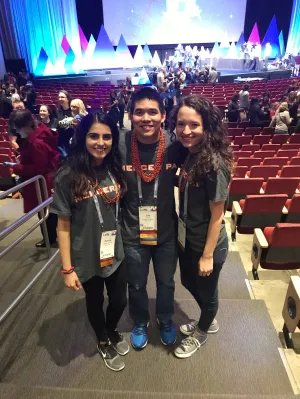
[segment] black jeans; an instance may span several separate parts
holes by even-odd
[[[167,322],[171,320],[174,312],[174,293],[175,289],[174,276],[177,260],[177,252],[175,239],[156,246],[140,245],[124,246],[126,258],[129,290],[129,308],[130,316],[136,324],[147,324],[150,318],[148,306],[147,282],[149,271],[150,261],[152,258],[157,288],[156,309],[156,315],[160,322]]]
[[[227,256],[228,250],[228,238],[226,238],[220,245],[216,247],[213,256],[213,271],[211,275],[203,277],[199,275],[198,262],[202,255],[202,253],[197,252],[188,247],[183,251],[179,248],[179,260],[181,276],[181,281],[183,285],[193,296],[200,308],[201,313],[198,325],[200,330],[206,332],[217,314],[219,304],[218,293],[218,282],[220,273]]]
[[[123,261],[116,271],[110,276],[106,278],[102,278],[99,276],[95,276],[82,284],[84,290],[86,295],[86,307],[89,320],[98,340],[103,342],[108,340],[109,332],[115,330],[120,319],[127,304],[127,290],[126,269],[125,264]],[[106,318],[103,310],[104,298],[104,284],[106,286],[109,302],[106,312]]]
[[[119,106],[119,126],[120,128],[124,127],[124,116],[125,108],[125,104],[119,103],[118,108]]]
[[[49,240],[50,244],[52,244],[56,242],[57,238],[57,225],[58,217],[56,214],[50,213],[47,219],[46,220],[46,224]],[[44,234],[43,232],[42,225],[40,225],[41,231],[44,239]],[[41,216],[39,213],[38,216],[41,220]]]

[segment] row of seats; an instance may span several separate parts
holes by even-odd
[[[262,150],[251,152],[253,151],[244,151],[240,150],[238,151],[233,151],[233,155],[234,161],[238,161],[239,158],[259,158],[263,161],[265,158],[270,157],[287,157],[290,159],[299,155],[299,150],[297,149],[292,149],[284,150],[286,149],[281,149],[277,151],[277,152],[273,150],[266,150],[262,151]]]

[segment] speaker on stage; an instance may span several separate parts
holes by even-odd
[[[284,323],[283,331],[286,342],[288,347],[293,347],[292,341],[290,335],[290,334],[295,332],[296,328],[298,327],[300,328],[300,276],[291,276],[291,279],[288,288],[283,310],[282,315],[283,315]]]

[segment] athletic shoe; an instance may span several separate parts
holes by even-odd
[[[145,348],[148,342],[147,331],[148,324],[142,325],[135,324],[131,334],[131,343],[134,349],[141,349]]]
[[[103,359],[106,366],[110,369],[114,371],[120,371],[124,369],[125,365],[125,364],[122,358],[117,352],[110,341],[109,339],[108,341],[103,344],[98,343],[97,348],[99,353]]]
[[[165,345],[173,345],[176,341],[177,336],[176,331],[176,330],[172,321],[173,320],[171,320],[167,322],[160,322],[157,318],[157,322],[160,329],[160,336],[161,342]]]
[[[108,334],[111,341],[112,345],[118,353],[118,354],[122,356],[126,355],[129,351],[129,346],[127,342],[124,338],[122,334],[116,329],[117,330],[111,331]]]
[[[197,321],[192,321],[191,323],[185,324],[180,326],[180,330],[182,334],[189,336],[194,332],[196,327],[198,323]],[[219,331],[219,325],[216,319],[214,319],[207,332],[209,334],[213,334]]]
[[[174,355],[179,358],[187,358],[191,356],[203,345],[204,345],[207,340],[207,334],[203,334],[199,329],[200,328],[196,327],[193,333],[188,337],[182,340],[181,344],[174,350]]]

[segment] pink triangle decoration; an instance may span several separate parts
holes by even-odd
[[[81,47],[84,52],[85,53],[88,47],[88,42],[85,35],[82,30],[81,26],[79,24],[78,26],[80,42]]]
[[[64,35],[62,41],[61,46],[66,55],[67,55],[70,48],[70,45],[66,37],[66,35]]]
[[[259,33],[257,25],[257,24],[256,22],[253,28],[249,38],[248,41],[252,43],[256,43],[261,44]]]

